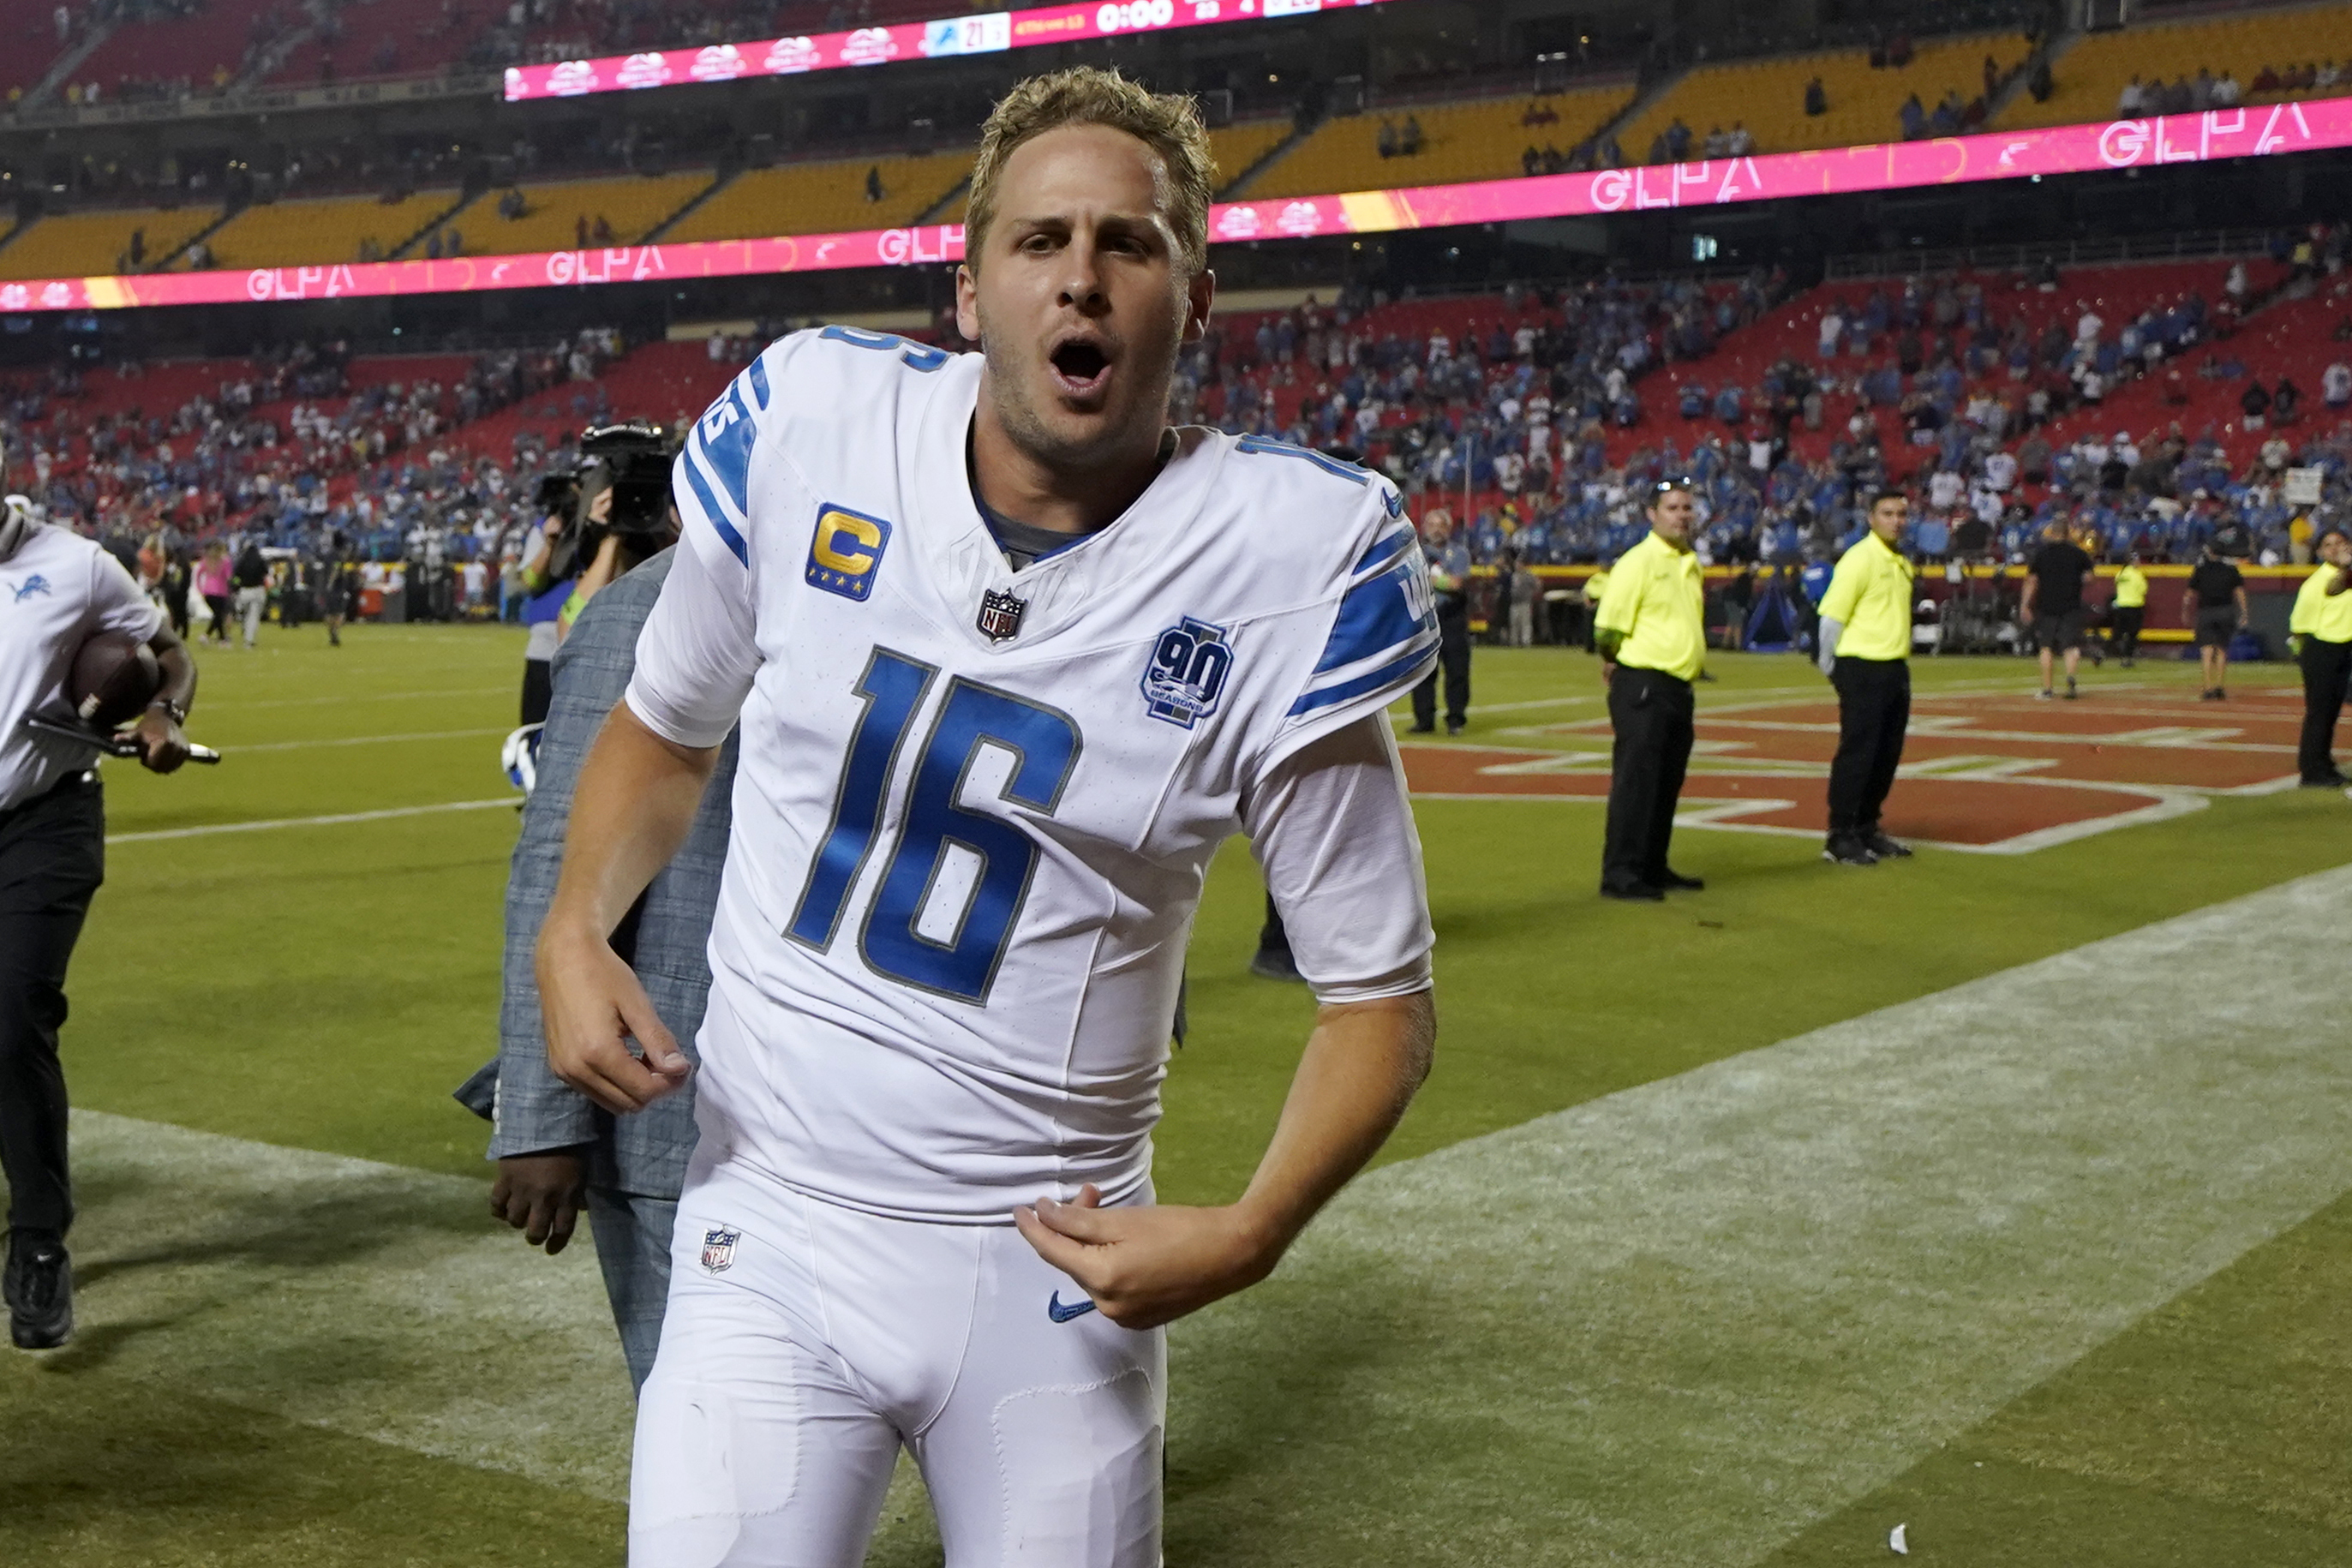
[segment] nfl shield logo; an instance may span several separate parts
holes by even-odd
[[[977,619],[977,628],[994,643],[1009,639],[1017,635],[1026,606],[1025,602],[1009,591],[986,590],[983,595]]]
[[[727,1270],[734,1260],[736,1247],[741,1234],[739,1230],[723,1227],[714,1227],[706,1231],[700,1253],[700,1264],[707,1271],[714,1274]]]

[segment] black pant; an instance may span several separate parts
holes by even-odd
[[[1841,657],[1834,661],[1832,679],[1840,700],[1840,742],[1832,765],[1829,786],[1829,833],[1833,837],[1875,829],[1903,752],[1910,702],[1910,677],[1906,660],[1869,660]]]
[[[64,1233],[74,1215],[68,1163],[68,1102],[58,1052],[58,1030],[68,1014],[64,986],[68,966],[90,902],[103,878],[104,819],[101,789],[95,780],[76,775],[53,791],[0,814],[0,1166],[10,1187],[10,1226]]]
[[[520,702],[520,722],[525,725],[544,722],[551,703],[551,659],[526,659]]]
[[[1433,728],[1439,677],[1443,674],[1448,725],[1457,727],[1465,721],[1470,695],[1471,650],[1467,596],[1460,594],[1436,595],[1435,607],[1440,633],[1439,668],[1414,688],[1411,697],[1415,725],[1423,729]]]
[[[1694,742],[1694,697],[1691,683],[1660,671],[1620,665],[1610,684],[1608,701],[1614,734],[1612,784],[1605,832],[1602,886],[1662,883],[1668,868],[1668,850],[1676,804]]]
[[[2305,688],[2305,711],[2298,752],[2299,773],[2305,781],[2333,779],[2338,772],[2332,756],[2335,730],[2352,682],[2352,643],[2327,642],[2307,634],[2303,637],[2299,658]]]
[[[2111,606],[2109,616],[2111,628],[2118,653],[2125,659],[2136,658],[2138,638],[2144,623],[2145,606]]]

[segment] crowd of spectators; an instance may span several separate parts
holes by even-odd
[[[2248,363],[2232,337],[2250,294],[2242,265],[2211,301],[2192,289],[2148,300],[2114,322],[2088,304],[2039,327],[1981,280],[1957,277],[1874,285],[1839,298],[1822,312],[1816,353],[1785,355],[1751,380],[1708,378],[1706,361],[1720,341],[1767,314],[1787,292],[1784,279],[1759,272],[1734,282],[1593,283],[1551,294],[1515,289],[1454,306],[1355,294],[1212,330],[1181,365],[1175,415],[1311,447],[1352,448],[1400,483],[1417,513],[1442,504],[1463,519],[1480,563],[1607,562],[1642,537],[1643,487],[1685,473],[1700,487],[1699,547],[1711,562],[1792,564],[1830,556],[1859,534],[1858,494],[1893,485],[1916,496],[1915,549],[1927,559],[2021,560],[2049,522],[2063,520],[2103,558],[2192,561],[2210,538],[2255,560],[2305,560],[2317,520],[2352,497],[2352,294],[2337,331],[2346,346],[2321,375],[2316,410],[2291,376]],[[2137,433],[2104,423],[2102,406],[2152,376],[2168,416]],[[2329,228],[2281,244],[2286,255],[2311,253],[2315,277],[2342,277],[2345,235]],[[2200,407],[2236,403],[2234,421],[2182,420],[2191,388]],[[2297,469],[2322,488],[2319,503],[2292,500]]]
[[[11,456],[10,479],[49,517],[86,528],[129,561],[143,546],[183,563],[212,542],[254,542],[296,560],[319,560],[341,550],[383,565],[430,557],[434,566],[497,560],[520,548],[530,497],[539,474],[569,462],[568,452],[525,426],[503,455],[471,451],[456,436],[467,425],[524,400],[552,409],[572,432],[613,416],[601,375],[623,348],[615,331],[593,328],[538,349],[482,352],[456,378],[351,382],[356,365],[346,343],[299,343],[258,351],[231,376],[166,411],[146,409],[136,395],[145,372],[135,361],[93,371],[60,368],[36,381],[0,387],[0,433]],[[88,412],[97,378],[113,378],[109,411]]]
[[[2160,77],[2146,82],[2136,73],[2119,92],[2116,111],[2118,118],[2231,109],[2247,102],[2333,91],[2343,79],[2336,61],[2332,58],[2325,62],[2311,61],[2280,69],[2265,64],[2250,83],[2242,85],[2226,67],[2218,76],[2201,66],[2193,77],[2185,72],[2168,83]]]

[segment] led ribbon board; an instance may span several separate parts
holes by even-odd
[[[504,74],[504,97],[509,102],[689,84],[712,83],[972,55],[1211,25],[1274,20],[1381,4],[1387,0],[1103,0],[1097,4],[1067,5],[796,37],[509,68]]]
[[[1590,173],[1219,205],[1209,215],[1212,242],[1268,241],[1563,216],[1695,207],[2282,154],[2352,146],[2352,97],[2228,110]],[[322,300],[658,281],[954,262],[963,256],[962,226],[944,226],[475,258],[0,282],[0,311],[16,312]]]

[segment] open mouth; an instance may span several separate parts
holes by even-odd
[[[1099,343],[1076,339],[1058,345],[1048,357],[1057,387],[1066,396],[1089,397],[1099,394],[1108,383],[1112,361]]]

